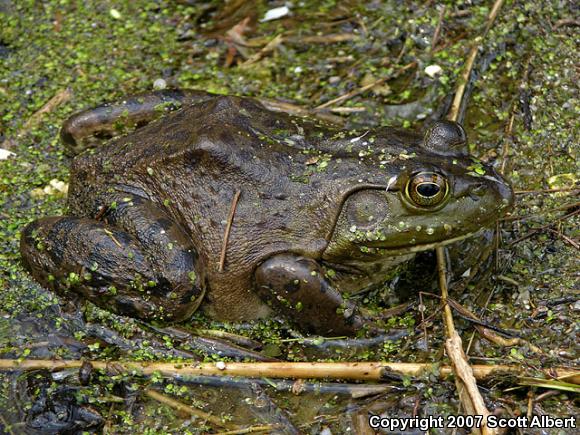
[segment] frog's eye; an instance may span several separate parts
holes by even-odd
[[[410,178],[406,186],[405,192],[408,199],[418,206],[423,207],[433,207],[439,205],[446,199],[449,190],[447,180],[442,175],[431,172],[423,172],[414,175]]]

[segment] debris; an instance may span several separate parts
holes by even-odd
[[[68,184],[60,180],[56,179],[49,180],[49,184],[42,188],[33,189],[30,193],[32,197],[37,198],[42,197],[48,195],[65,196],[68,191]]]
[[[7,160],[8,158],[16,155],[15,153],[10,151],[6,149],[0,148],[0,160]]]
[[[145,394],[149,397],[167,406],[172,408],[181,413],[195,417],[209,422],[216,426],[223,427],[230,429],[239,429],[240,427],[231,423],[224,421],[220,418],[212,415],[201,410],[185,404],[173,398],[152,389],[146,389]]]
[[[257,53],[253,55],[244,62],[242,66],[250,65],[258,61],[268,54],[272,52],[282,43],[284,39],[283,39],[282,35],[278,35],[269,42]]]
[[[121,19],[122,15],[121,14],[117,9],[111,8],[109,12],[111,17],[116,20]]]
[[[442,72],[442,68],[438,65],[434,64],[427,66],[424,70],[425,74],[430,77],[433,78],[438,75]]]
[[[376,95],[386,96],[392,93],[390,86],[384,82],[378,85],[374,85],[371,89]],[[370,85],[376,82],[378,80],[370,73],[366,73],[359,84],[363,87]]]
[[[162,90],[167,88],[167,82],[163,79],[161,78],[159,78],[155,80],[153,84],[153,88],[156,90]]]
[[[387,76],[379,79],[374,82],[356,89],[338,97],[332,100],[326,102],[316,107],[316,109],[323,109],[336,104],[341,103],[354,97],[370,89],[372,89],[399,75],[406,70],[416,66],[416,62],[414,61],[402,67],[391,76]]]
[[[287,6],[281,6],[283,7],[279,7],[268,10],[264,16],[264,17],[259,21],[264,22],[275,20],[283,17],[289,14],[290,10]]]
[[[550,188],[552,189],[565,188],[570,186],[574,186],[578,181],[578,179],[576,175],[572,173],[565,173],[554,175],[548,178],[547,182]]]

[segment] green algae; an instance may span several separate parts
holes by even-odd
[[[176,346],[170,338],[162,341],[161,348],[145,340],[125,353],[74,328],[57,308],[59,299],[33,282],[19,263],[19,229],[37,217],[64,214],[64,199],[56,195],[30,195],[33,190],[48,185],[52,179],[67,180],[69,160],[57,136],[60,125],[73,112],[142,91],[151,90],[156,79],[163,78],[168,84],[225,93],[282,99],[313,108],[360,87],[368,74],[375,78],[393,75],[410,61],[420,65],[389,81],[390,93],[370,91],[343,103],[344,107],[366,109],[349,115],[348,124],[362,126],[393,125],[416,127],[435,112],[455,86],[473,36],[483,28],[489,8],[445,2],[449,11],[468,10],[468,15],[446,16],[439,49],[430,50],[430,41],[438,19],[438,10],[407,2],[347,2],[344,8],[334,1],[302,1],[292,10],[297,19],[260,23],[246,36],[268,40],[289,30],[296,39],[314,34],[355,33],[359,39],[331,44],[288,43],[250,67],[224,67],[226,47],[222,40],[196,33],[189,22],[202,14],[202,6],[189,6],[167,1],[44,1],[0,1],[0,138],[12,140],[15,157],[0,161],[0,314],[0,348],[3,354],[17,358],[35,357],[34,338],[10,320],[28,315],[58,334],[72,331],[75,338],[87,346],[84,357],[102,359],[123,357],[135,360],[159,360],[161,350],[169,353]],[[555,180],[563,180],[557,187],[572,188],[579,171],[576,78],[574,64],[577,48],[572,27],[554,25],[574,12],[571,7],[547,1],[540,3],[508,2],[486,38],[481,54],[488,64],[474,82],[465,122],[474,155],[485,161],[506,159],[505,171],[517,191],[552,188]],[[570,303],[548,304],[577,292],[577,251],[558,234],[544,232],[500,251],[504,275],[519,285],[500,280],[489,284],[495,289],[482,317],[504,328],[520,330],[535,345],[549,350],[546,356],[533,355],[526,347],[508,349],[493,346],[475,337],[472,354],[477,357],[506,359],[520,365],[523,357],[533,365],[562,365],[576,354],[577,312]],[[504,225],[503,235],[507,242],[560,217],[562,205],[575,201],[568,193],[521,195],[514,214],[531,217]],[[336,352],[331,359],[441,361],[441,327],[435,324],[429,331],[430,352],[410,340],[386,344],[377,351],[361,351],[356,354]],[[272,352],[294,361],[309,360],[311,353],[299,342],[285,342],[285,327],[271,320],[258,323],[249,330],[210,322],[198,313],[193,321],[243,334],[266,343]],[[128,431],[199,433],[203,429],[176,417],[167,407],[149,402],[142,420],[121,409],[114,411],[114,420]],[[127,376],[98,374],[95,384],[79,393],[107,415],[111,403],[103,398],[113,395],[125,381],[136,391],[147,383]],[[141,330],[138,324],[90,306],[84,312],[85,320],[106,325],[129,341]],[[69,87],[74,97],[43,116],[37,126],[24,130],[27,121],[55,95]],[[442,411],[451,402],[440,384],[419,390]],[[563,394],[542,403],[546,412],[565,416],[570,397]],[[165,392],[200,407],[208,403],[168,382]],[[578,240],[578,215],[553,228],[570,238]],[[387,326],[413,330],[419,316],[408,314],[388,321]],[[423,74],[425,65],[441,65],[442,73],[432,79]],[[474,288],[456,296],[465,304],[472,304]],[[53,356],[67,358],[71,353],[65,345],[52,350]],[[527,400],[515,394],[517,412],[526,413]],[[340,404],[329,399],[325,410],[341,414]],[[0,408],[10,401],[4,390],[0,396]],[[224,359],[217,355],[198,355],[209,361]],[[459,328],[468,332],[468,324],[458,320]],[[313,168],[324,170],[324,158]],[[346,17],[353,20],[325,26]],[[202,27],[212,28],[212,16]],[[513,115],[511,134],[505,135]],[[493,388],[490,397],[501,396]],[[432,313],[436,303],[426,306]],[[533,115],[526,120],[526,109]]]

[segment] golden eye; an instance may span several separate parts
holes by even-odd
[[[447,180],[442,175],[431,172],[422,172],[412,176],[407,183],[405,192],[408,199],[417,206],[424,207],[433,207],[439,205],[447,198],[448,192],[448,187]]]

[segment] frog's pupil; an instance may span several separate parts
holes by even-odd
[[[440,188],[437,184],[433,183],[422,183],[418,185],[416,189],[418,194],[422,196],[422,197],[426,197],[428,198],[433,197],[439,193],[440,189]]]

